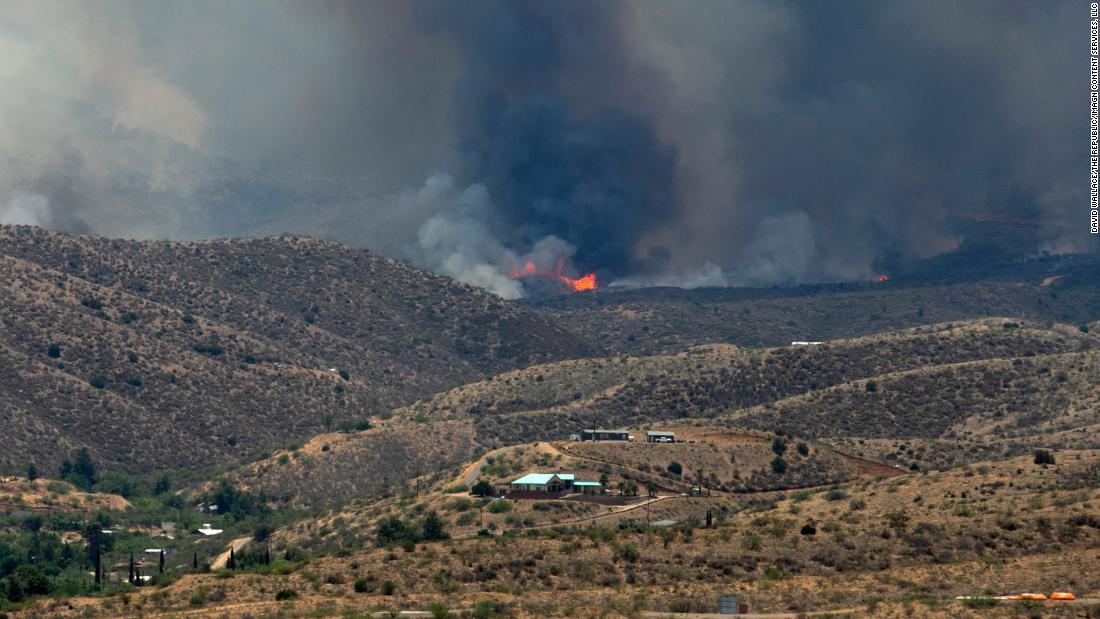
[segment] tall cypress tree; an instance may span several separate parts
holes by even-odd
[[[233,570],[237,569],[237,567],[233,545],[231,543],[230,553],[227,566],[229,569]]]
[[[95,584],[97,589],[102,586],[102,575],[101,554],[101,550],[98,541],[94,547],[94,558]]]
[[[197,552],[196,552],[194,553],[193,554],[193,570],[197,571],[199,566],[198,567]]]
[[[161,549],[159,559],[159,573],[163,574],[165,565],[165,553],[163,549]]]
[[[133,552],[130,553],[129,565],[128,580],[130,584],[134,584],[135,578],[135,566],[134,561]]]

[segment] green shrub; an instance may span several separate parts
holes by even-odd
[[[394,595],[396,591],[396,584],[392,581],[387,580],[382,583],[381,588],[381,592],[383,595],[390,596]]]
[[[355,592],[360,593],[367,593],[371,592],[374,588],[374,584],[370,580],[361,577],[355,580],[353,586]]]
[[[299,596],[296,590],[292,589],[281,589],[276,593],[275,598],[278,601],[293,600],[298,598]]]
[[[788,465],[786,461],[780,456],[776,456],[771,462],[771,467],[773,472],[779,475],[784,474],[788,469]]]
[[[489,512],[495,514],[508,512],[512,509],[512,505],[507,500],[497,500],[488,504],[487,509]]]

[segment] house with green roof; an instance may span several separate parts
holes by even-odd
[[[598,494],[602,492],[602,486],[597,482],[576,480],[574,474],[566,473],[529,473],[521,477],[509,482],[507,495],[512,498],[555,498],[574,492],[580,492],[586,494]]]

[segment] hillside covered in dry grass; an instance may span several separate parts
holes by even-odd
[[[1096,515],[1100,451],[1056,451],[1057,464],[1037,465],[1028,456],[940,472],[918,473],[892,478],[866,478],[843,485],[774,495],[765,500],[743,501],[725,496],[681,499],[660,516],[676,516],[682,524],[669,528],[649,528],[635,519],[621,524],[533,529],[524,534],[474,537],[396,547],[375,547],[355,541],[356,527],[342,520],[304,525],[302,531],[332,536],[330,551],[279,563],[277,568],[187,575],[170,584],[115,597],[41,601],[26,612],[62,617],[135,615],[178,612],[196,616],[338,616],[385,609],[485,608],[492,617],[639,617],[642,613],[717,612],[717,596],[734,592],[756,612],[808,612],[834,609],[853,617],[1088,617],[1097,609],[1086,606],[1032,605],[991,600],[989,596],[1069,590],[1085,600],[1100,597],[1100,520]],[[273,552],[295,547],[288,537],[272,541]],[[717,516],[708,528],[701,516],[709,509]],[[959,595],[986,598],[974,603],[956,599]],[[401,504],[415,510],[416,500],[409,496]]]
[[[348,435],[319,437],[300,452],[283,453],[246,466],[233,474],[246,484],[293,502],[331,502],[381,490],[398,478],[457,464],[474,453],[523,442],[564,439],[586,427],[656,428],[689,422],[712,428],[754,427],[799,438],[828,440],[856,454],[880,459],[894,450],[872,449],[866,440],[919,438],[948,440],[978,423],[991,436],[1027,435],[1029,439],[969,449],[973,443],[959,439],[942,459],[932,447],[897,459],[902,465],[933,466],[1013,454],[1036,446],[1095,447],[1095,434],[1078,430],[1097,414],[1090,362],[1100,339],[1073,327],[1002,319],[988,319],[929,326],[833,342],[820,346],[747,349],[718,344],[668,356],[591,358],[538,365],[468,384],[401,408],[380,429]],[[928,377],[951,376],[964,370],[981,374],[986,387],[963,381],[950,389]],[[995,415],[1008,415],[997,433],[982,420],[996,421]],[[404,457],[376,459],[372,454],[389,453],[399,448]],[[734,487],[732,475],[732,463],[719,479]],[[359,474],[367,461],[379,464],[370,475]],[[883,385],[880,391],[869,392],[866,384]],[[825,398],[825,404],[813,408],[808,404]],[[1057,408],[1072,401],[1078,409]]]
[[[235,458],[320,432],[343,421],[356,422],[422,396],[516,367],[591,354],[587,343],[540,316],[484,292],[371,253],[333,243],[290,237],[186,243],[138,242],[63,235],[33,228],[0,226],[0,414],[7,465],[19,467],[31,462],[51,468],[81,446],[89,447],[98,462],[131,470],[168,466],[194,466]]]

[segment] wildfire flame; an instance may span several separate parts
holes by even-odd
[[[546,277],[558,280],[576,292],[598,289],[597,277],[595,273],[589,273],[578,278],[571,278],[563,273],[563,260],[558,258],[554,272],[540,269],[531,261],[527,261],[522,268],[514,269],[508,276],[512,279],[517,279],[534,276]]]
[[[879,274],[877,280],[879,282],[886,282],[890,280],[890,276],[886,274]]]

